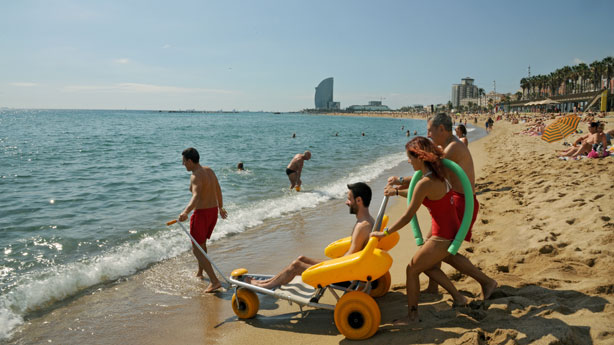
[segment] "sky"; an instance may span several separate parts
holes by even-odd
[[[446,103],[450,100],[451,86],[465,77],[473,77],[477,86],[489,93],[495,86],[498,92],[517,92],[521,78],[526,77],[530,65],[532,75],[549,73],[560,67],[614,56],[614,0],[508,1],[387,1],[313,0],[157,1],[117,0],[97,1],[0,1],[0,107],[14,108],[200,110],[296,111],[314,107],[315,87],[326,77],[334,77],[334,98],[343,108],[377,99],[394,109],[409,105]]]

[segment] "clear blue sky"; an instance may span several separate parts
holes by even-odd
[[[477,85],[490,92],[496,79],[498,91],[515,93],[530,64],[532,74],[545,74],[563,66],[600,59],[614,54],[614,1],[384,1],[283,0],[273,1],[130,1],[24,1],[0,1],[0,107],[36,108],[265,110],[287,111],[313,107],[314,88],[325,77],[335,77],[334,94],[343,107],[379,99],[393,108],[415,104],[447,103],[452,85],[467,76],[473,77]]]

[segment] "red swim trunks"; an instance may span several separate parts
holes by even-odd
[[[217,221],[218,216],[217,215],[218,207],[213,207],[211,208],[194,210],[194,211],[190,219],[190,233],[194,238],[198,244],[203,244],[206,240],[210,238]]]
[[[459,193],[453,190],[453,197],[457,215],[459,222],[463,222],[462,221],[464,215],[465,203],[465,199],[464,194]],[[479,211],[479,203],[476,196],[474,194],[474,204],[473,215],[467,235],[468,236],[464,239],[468,242],[471,238],[472,232],[472,228],[477,218],[477,215]]]

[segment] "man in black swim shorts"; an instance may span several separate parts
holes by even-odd
[[[304,162],[305,161],[311,158],[311,151],[306,151],[302,154],[296,154],[288,165],[286,169],[286,173],[289,179],[291,184],[290,189],[301,186],[302,182],[300,178]]]

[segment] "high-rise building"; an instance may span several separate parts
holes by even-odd
[[[339,103],[333,101],[333,78],[332,77],[325,79],[316,87],[315,98],[315,109],[333,109],[335,108],[339,109]]]
[[[451,101],[453,107],[459,107],[461,99],[470,98],[478,98],[478,87],[475,85],[473,85],[474,79],[468,77],[462,79],[460,84],[452,84]]]

